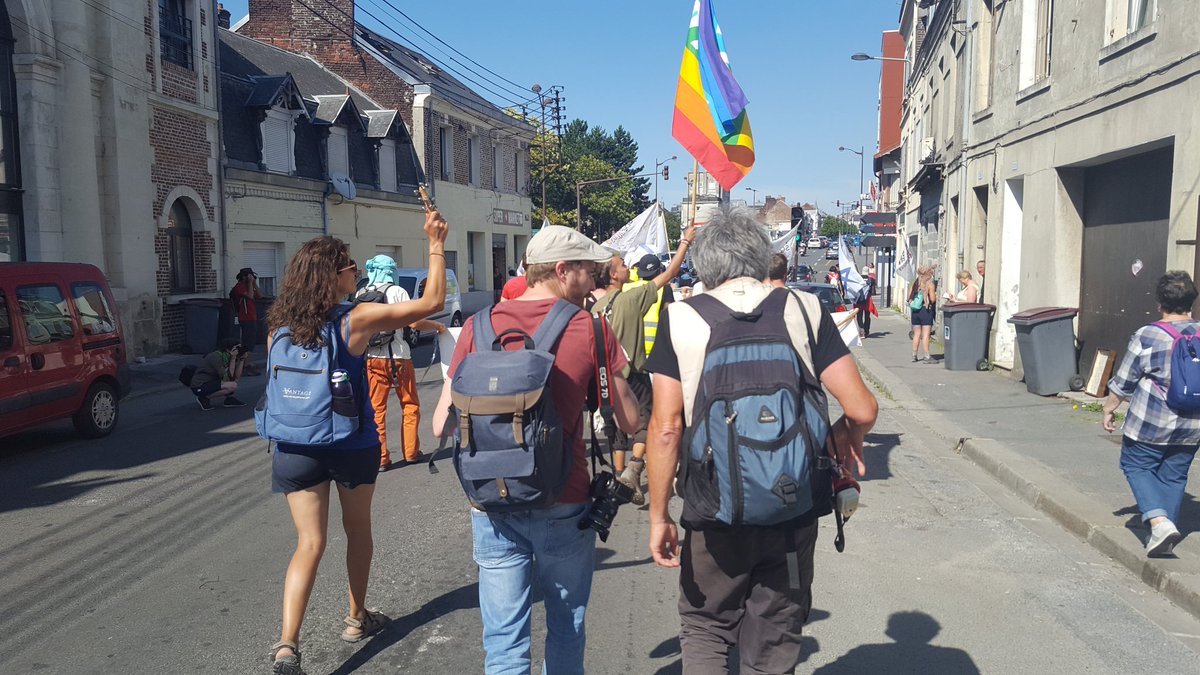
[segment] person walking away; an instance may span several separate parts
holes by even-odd
[[[767,284],[774,288],[786,288],[786,279],[788,267],[787,257],[780,253],[774,253],[771,257],[766,280]]]
[[[815,295],[774,289],[761,281],[768,274],[769,239],[747,209],[724,207],[699,231],[692,254],[709,293],[671,306],[665,314],[656,345],[645,367],[654,374],[654,405],[649,433],[650,551],[657,566],[679,569],[682,671],[691,675],[726,674],[730,647],[738,646],[741,673],[792,673],[801,655],[801,631],[810,611],[818,512],[814,484],[778,481],[779,494],[764,486],[761,494],[747,493],[738,512],[748,518],[768,502],[785,513],[770,525],[729,524],[716,519],[710,495],[698,495],[731,475],[722,452],[695,460],[693,437],[704,433],[714,415],[734,433],[760,434],[772,427],[780,445],[773,452],[797,452],[786,430],[779,428],[778,419],[809,419],[807,404],[795,416],[780,415],[779,402],[798,402],[786,387],[760,401],[728,400],[725,405],[742,404],[761,409],[756,415],[722,416],[710,406],[721,405],[704,388],[719,385],[707,357],[714,345],[728,351],[729,335],[755,335],[758,344],[789,345],[788,354],[771,355],[770,366],[741,362],[725,371],[732,377],[795,384],[791,370],[779,379],[781,363],[797,370],[810,387],[826,387],[845,412],[831,427],[838,462],[863,474],[862,447],[864,434],[874,425],[878,407],[829,314],[823,311]],[[677,467],[681,468],[679,482],[684,501],[682,546],[668,508]],[[810,497],[813,508],[804,512],[799,500]],[[752,348],[747,342],[737,342],[741,354]],[[754,375],[756,367],[770,373]],[[703,398],[710,407],[699,409]]]
[[[862,266],[861,275],[867,286],[865,297],[854,305],[856,311],[855,315],[857,324],[859,328],[859,336],[864,339],[870,336],[871,319],[873,315],[878,317],[878,311],[873,301],[873,297],[875,293],[875,277],[872,264]]]
[[[520,268],[517,275],[510,274],[510,278],[504,283],[501,293],[499,302],[515,299],[524,293],[527,288],[527,280],[525,272],[527,265],[527,259],[523,256]]]
[[[420,406],[414,365],[409,344],[404,338],[403,331],[383,331],[369,339],[367,355],[367,370],[370,398],[380,442],[380,472],[389,470],[394,467],[388,447],[386,418],[390,393],[395,391],[402,410],[401,444],[403,449],[403,465],[421,461],[419,432]],[[368,284],[357,292],[356,300],[382,297],[384,304],[397,304],[410,301],[407,290],[395,283],[396,263],[390,256],[379,254],[366,262]],[[439,322],[422,319],[411,324],[411,328],[420,331],[442,333],[447,329]]]
[[[1122,426],[1120,465],[1135,498],[1143,521],[1150,529],[1146,544],[1147,557],[1169,556],[1182,537],[1177,524],[1187,484],[1188,472],[1200,444],[1200,412],[1195,403],[1172,401],[1171,392],[1185,389],[1184,382],[1191,384],[1198,373],[1188,371],[1190,359],[1172,359],[1173,351],[1191,346],[1200,330],[1200,325],[1190,314],[1198,294],[1192,278],[1184,271],[1169,271],[1158,280],[1155,291],[1161,320],[1139,328],[1132,336],[1122,362],[1108,384],[1109,393],[1103,409],[1102,427],[1110,433],[1116,430],[1115,411],[1121,401],[1129,401],[1129,408]],[[1189,342],[1175,346],[1181,339]]]
[[[340,639],[355,643],[379,631],[388,618],[366,608],[366,595],[373,551],[371,504],[379,466],[380,445],[367,388],[365,359],[370,337],[381,331],[398,330],[443,308],[445,300],[445,242],[448,226],[438,211],[429,210],[423,227],[429,244],[428,287],[421,298],[396,304],[365,303],[350,305],[339,302],[357,290],[358,270],[344,242],[331,236],[320,236],[307,241],[291,260],[267,321],[271,337],[268,347],[269,364],[272,344],[286,329],[293,344],[312,349],[333,349],[339,366],[345,370],[356,401],[359,425],[350,435],[331,444],[310,446],[276,442],[272,460],[272,491],[284,494],[297,532],[297,543],[284,579],[281,637],[271,648],[272,674],[287,675],[302,673],[299,648],[301,628],[327,538],[330,482],[337,486],[347,547],[346,562],[349,586],[349,610]],[[270,399],[259,405],[271,406]]]
[[[190,387],[202,410],[208,411],[214,408],[210,397],[224,397],[223,407],[241,407],[247,405],[234,396],[238,388],[238,381],[242,375],[248,359],[248,350],[234,339],[225,339],[217,349],[205,355],[200,366],[198,366],[191,380]]]
[[[932,280],[933,268],[929,265],[921,265],[917,271],[917,277],[911,285],[908,297],[913,335],[912,350],[912,361],[917,362],[922,360],[926,363],[934,363],[930,353],[930,337],[935,315],[935,306],[936,290]],[[923,359],[919,357],[919,348],[925,352]]]
[[[240,332],[240,342],[246,349],[248,355],[252,354],[257,343],[258,331],[257,302],[263,297],[257,285],[257,276],[251,267],[240,269],[237,275],[235,286],[231,290],[230,295],[238,321]],[[244,374],[252,376],[261,374],[248,357]]]
[[[528,288],[522,296],[475,314],[464,324],[433,421],[434,430],[445,434],[451,399],[451,382],[472,365],[465,358],[473,352],[478,321],[490,321],[492,333],[498,336],[514,330],[533,337],[545,319],[571,314],[554,347],[549,383],[554,408],[561,422],[562,452],[569,453],[570,471],[558,500],[543,506],[496,512],[471,508],[474,559],[479,568],[479,597],[487,675],[531,672],[530,640],[533,584],[538,584],[544,598],[547,628],[543,672],[564,675],[582,674],[586,639],[584,625],[595,563],[595,530],[580,524],[589,512],[588,456],[584,446],[583,423],[587,392],[597,371],[597,340],[591,315],[582,310],[582,302],[593,286],[596,266],[610,261],[612,253],[573,229],[553,225],[544,227],[530,241],[526,251]],[[635,428],[637,417],[635,400],[620,372],[627,360],[602,318],[602,346],[611,376],[615,423],[625,431]],[[525,342],[512,332],[501,344],[507,351],[519,350]]]
[[[980,292],[970,272],[966,270],[962,270],[956,275],[956,279],[962,287],[954,296],[951,296],[948,290],[944,295],[947,304],[975,303],[980,302]]]
[[[640,507],[646,500],[641,484],[641,475],[645,468],[646,436],[653,399],[650,374],[644,371],[644,363],[656,339],[659,317],[668,297],[666,286],[680,270],[696,232],[694,224],[682,234],[676,253],[665,269],[658,257],[650,253],[640,259],[634,269],[640,280],[624,283],[619,292],[609,294],[593,307],[593,313],[609,315],[613,330],[630,363],[622,372],[638,402],[638,428],[632,435],[615,433],[613,447],[613,462],[618,480],[634,490],[632,502]],[[630,462],[625,462],[627,450],[631,452]]]

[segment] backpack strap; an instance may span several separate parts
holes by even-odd
[[[604,421],[605,425],[606,438],[610,453],[612,452],[613,411],[611,394],[612,376],[607,363],[607,353],[605,341],[605,323],[600,316],[592,316],[592,322],[596,353],[597,410],[592,414],[599,414]],[[610,465],[601,452],[593,424],[591,432],[591,462],[593,475],[598,474],[598,462],[605,465]]]
[[[583,311],[580,307],[560,298],[555,303],[540,324],[533,336],[533,342],[536,348],[548,351],[552,351],[565,329],[576,314]]]
[[[1181,339],[1183,337],[1182,333],[1166,322],[1161,321],[1150,324],[1161,329],[1170,335],[1175,340]]]
[[[495,309],[495,305],[490,305],[485,309],[480,311],[475,315],[473,324],[474,346],[474,351],[490,351],[492,344],[496,339],[496,335],[492,322],[492,313]]]
[[[706,323],[710,326],[728,317],[731,310],[722,302],[709,294],[703,294],[689,298],[687,302]]]

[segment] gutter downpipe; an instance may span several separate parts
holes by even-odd
[[[973,25],[975,1],[966,0],[964,47],[966,54],[963,62],[965,67],[961,119],[959,168],[960,174],[958,227],[958,249],[963,258],[963,269],[970,269],[970,256],[966,255],[966,223],[968,181],[967,166],[968,135],[971,129],[971,106],[973,87],[973,74],[975,58],[976,34]],[[984,302],[984,298],[978,298],[977,302]]]
[[[230,266],[228,240],[228,221],[226,203],[225,185],[226,155],[224,142],[221,86],[220,37],[219,33],[221,29],[217,22],[213,20],[213,59],[216,83],[214,100],[217,112],[217,149],[218,153],[217,180],[220,242],[221,246],[221,271],[223,283],[228,283]],[[210,3],[211,16],[216,17],[216,3]]]

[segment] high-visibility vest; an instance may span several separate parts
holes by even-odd
[[[643,323],[644,349],[648,357],[656,339],[659,316],[663,298],[664,287],[657,290],[656,300],[643,317]],[[635,280],[623,285],[622,292],[627,291],[650,282],[646,280]],[[635,275],[635,272],[631,272],[631,276]]]

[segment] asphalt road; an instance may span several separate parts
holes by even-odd
[[[277,638],[282,578],[295,538],[283,498],[270,494],[267,447],[254,433],[248,408],[201,412],[186,390],[130,401],[118,432],[98,442],[79,441],[64,423],[4,440],[0,476],[0,673],[267,672],[266,649]],[[1020,673],[1200,673],[1200,623],[1022,503],[884,400],[880,423],[869,439],[863,506],[847,526],[848,550],[835,552],[830,522],[823,526],[816,556],[817,580],[802,672]],[[482,658],[475,569],[470,556],[469,515],[448,461],[435,476],[419,465],[382,475],[375,503],[376,552],[369,601],[395,620],[373,640],[351,646],[337,640],[345,608],[344,544],[334,506],[329,544],[303,632],[305,666],[309,673],[480,673]],[[590,673],[679,673],[676,574],[648,563],[645,512],[626,506],[607,544],[602,544],[588,621]],[[544,636],[540,604],[535,607],[534,657]],[[432,403],[438,384],[422,385],[422,399]],[[246,400],[255,399],[262,382],[249,379]],[[429,451],[427,418],[422,433]]]

